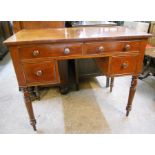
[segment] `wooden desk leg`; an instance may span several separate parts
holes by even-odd
[[[111,77],[110,88],[110,92],[112,92],[114,81],[114,77]]]
[[[126,111],[126,116],[128,116],[130,111],[131,111],[132,106],[132,102],[135,94],[137,84],[137,80],[138,76],[132,76],[132,79],[130,89],[128,100],[128,103],[126,108],[127,112]]]
[[[23,90],[25,102],[26,107],[29,115],[30,123],[35,131],[36,131],[36,121],[34,116],[32,104],[29,91],[28,88],[23,88]]]
[[[106,77],[106,87],[109,87],[109,83],[110,79],[109,77]]]

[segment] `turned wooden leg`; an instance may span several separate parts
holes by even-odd
[[[109,87],[109,83],[110,79],[109,77],[106,77],[106,87]]]
[[[128,116],[130,111],[131,111],[132,106],[132,102],[135,94],[137,84],[137,80],[138,76],[132,76],[132,79],[130,89],[128,100],[128,103],[126,108],[127,112],[126,111],[126,116]]]
[[[25,106],[26,104],[27,111],[29,115],[30,123],[35,131],[36,131],[36,121],[34,116],[32,104],[29,91],[28,88],[23,88],[24,97],[25,101]]]
[[[111,77],[110,87],[110,91],[111,93],[113,88],[114,82],[114,77]]]

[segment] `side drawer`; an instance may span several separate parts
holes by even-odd
[[[103,54],[107,52],[130,52],[135,51],[139,52],[140,48],[140,41],[112,41],[110,42],[100,42],[88,43],[84,44],[84,54],[88,55]]]
[[[26,80],[27,84],[39,84],[37,83],[43,84],[50,83],[55,84],[53,83],[58,83],[60,82],[58,70],[58,66],[56,61],[54,60],[52,61],[45,61],[34,63],[36,62],[30,63],[23,63],[22,65]]]
[[[129,74],[133,74],[136,70],[138,59],[138,55],[129,55],[127,56],[112,56],[110,64],[109,74],[112,75],[120,75]]]
[[[22,46],[18,48],[20,57],[22,60],[25,59],[43,58],[49,57],[66,56],[77,56],[82,55],[82,45],[79,43],[75,43],[73,44],[56,44],[50,45],[52,44],[36,45]]]

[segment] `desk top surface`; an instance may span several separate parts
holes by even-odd
[[[151,34],[146,33],[144,32],[140,32],[134,31],[130,29],[123,27],[117,26],[113,26],[115,27],[89,27],[69,28],[62,28],[42,29],[32,29],[27,30],[25,29],[20,31],[13,35],[4,42],[5,44],[10,45],[28,44],[35,43],[47,43],[66,42],[91,41],[95,41],[113,39],[141,39],[151,37]]]

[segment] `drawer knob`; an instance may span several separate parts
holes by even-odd
[[[39,51],[38,50],[34,50],[33,52],[33,56],[38,56],[39,55]]]
[[[36,72],[36,76],[40,77],[41,75],[42,77],[42,73],[43,74],[41,70],[39,70]]]
[[[102,46],[101,46],[97,49],[101,52],[105,51],[104,50],[104,47]]]
[[[126,69],[128,67],[128,63],[124,63],[120,66],[124,69]]]
[[[70,53],[70,49],[69,48],[65,48],[64,50],[64,54],[69,54]]]
[[[129,50],[131,46],[128,44],[126,44],[125,47],[125,51]]]

